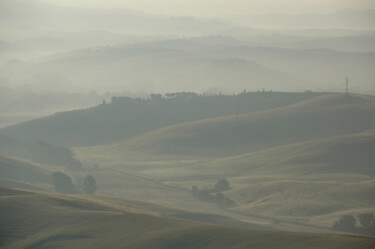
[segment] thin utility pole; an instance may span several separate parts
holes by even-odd
[[[349,96],[349,80],[348,76],[346,76],[346,80],[345,89],[346,96]]]

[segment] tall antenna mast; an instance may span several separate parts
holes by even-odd
[[[236,120],[238,124],[239,121],[239,95],[237,95],[236,98]]]
[[[346,96],[349,96],[349,80],[348,76],[346,76],[346,80],[345,89]]]

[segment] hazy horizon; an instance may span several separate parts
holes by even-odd
[[[214,16],[237,15],[253,14],[276,13],[289,14],[312,13],[326,13],[342,11],[349,9],[358,10],[375,9],[375,2],[370,0],[351,1],[349,0],[334,0],[328,1],[320,0],[316,1],[310,0],[254,0],[250,1],[246,0],[160,0],[95,0],[86,0],[77,2],[73,0],[41,0],[42,2],[79,7],[104,8],[122,8],[131,9],[148,13],[157,14],[170,15],[174,16],[178,15],[195,16]]]
[[[278,248],[299,249],[334,249],[375,249],[375,0],[369,0],[46,0],[0,0],[0,247],[5,249],[66,248],[97,249],[107,248],[220,249]]]

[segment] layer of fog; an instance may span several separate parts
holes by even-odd
[[[87,107],[119,94],[142,96],[146,94],[185,91],[216,93],[230,93],[244,90],[255,91],[264,89],[276,91],[344,91],[345,77],[349,74],[351,91],[375,95],[374,77],[375,53],[374,11],[344,11],[327,14],[301,14],[297,15],[275,14],[228,16],[224,19],[201,19],[186,17],[153,15],[125,9],[89,9],[58,6],[25,0],[13,1],[5,0],[0,2],[0,21],[1,25],[0,40],[0,127],[29,118],[64,110]]]

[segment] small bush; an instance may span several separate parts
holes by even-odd
[[[69,194],[76,193],[76,191],[73,185],[71,178],[67,175],[61,172],[56,172],[52,173],[52,181],[56,191],[60,193]]]

